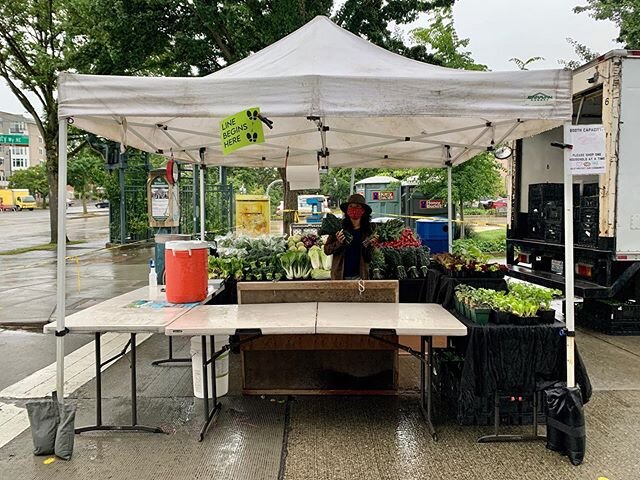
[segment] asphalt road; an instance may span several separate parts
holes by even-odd
[[[12,250],[16,248],[39,245],[49,243],[50,239],[50,229],[49,210],[38,209],[33,211],[7,212],[0,213],[0,251]],[[67,209],[67,228],[69,240],[85,240],[89,242],[102,242],[103,246],[108,240],[108,209],[98,209],[92,206],[89,210],[87,216],[82,216],[82,206],[72,206]],[[3,261],[0,257],[0,266]]]
[[[43,324],[54,319],[56,300],[56,251],[34,251],[22,254],[0,255],[0,356],[4,368],[0,369],[0,390],[55,361],[55,341],[53,336],[43,334],[41,329]],[[122,251],[102,251],[108,241],[108,209],[91,209],[88,216],[82,215],[81,205],[68,208],[67,219],[67,230],[70,241],[83,240],[87,243],[69,246],[68,255],[79,255],[80,263],[69,262],[67,266],[67,315],[130,290],[146,283],[150,248]],[[0,213],[0,251],[49,243],[49,209],[6,213]],[[68,335],[65,341],[66,355],[91,340],[91,335]]]

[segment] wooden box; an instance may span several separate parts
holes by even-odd
[[[243,375],[243,393],[252,395],[273,394],[395,394],[397,383],[398,354],[395,348],[365,335],[281,335],[264,337],[244,345],[242,349]],[[398,281],[288,281],[284,282],[238,282],[238,303],[249,304],[317,302],[369,302],[398,303]],[[397,337],[389,336],[390,341],[397,341]]]

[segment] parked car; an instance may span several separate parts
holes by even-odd
[[[506,209],[507,205],[507,199],[505,198],[498,198],[492,202],[492,204],[491,208],[496,209]]]
[[[109,201],[107,200],[103,200],[98,202],[94,205],[98,208],[109,208]]]

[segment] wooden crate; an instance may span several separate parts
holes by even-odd
[[[275,394],[326,394],[330,395],[359,394],[395,394],[397,386],[398,353],[395,348],[365,335],[281,335],[264,337],[242,346],[243,378],[243,393],[251,395]],[[365,281],[361,292],[359,281],[288,281],[284,282],[238,282],[238,303],[249,304],[319,302],[368,302],[397,303],[399,296],[398,281]],[[389,336],[389,340],[397,342],[397,336]]]
[[[399,291],[398,280],[373,280],[361,282],[365,290],[360,292],[360,281],[338,281],[326,280],[324,281],[293,281],[271,282],[237,282],[238,304],[289,303],[316,302],[338,302],[399,303]]]

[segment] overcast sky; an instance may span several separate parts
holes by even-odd
[[[545,68],[559,68],[558,59],[575,59],[576,55],[565,38],[570,37],[601,53],[620,47],[614,41],[617,35],[617,29],[612,23],[594,20],[586,14],[573,14],[572,8],[585,2],[577,0],[458,0],[454,8],[454,18],[456,30],[461,38],[467,38],[471,40],[469,47],[476,62],[488,65],[491,70],[512,70],[516,68],[514,64],[509,62],[510,58],[515,57],[525,60],[534,56],[541,56],[546,59],[531,65],[530,69]],[[0,110],[21,114],[24,110],[5,84],[0,81]],[[427,26],[427,20],[418,21],[415,26]]]

